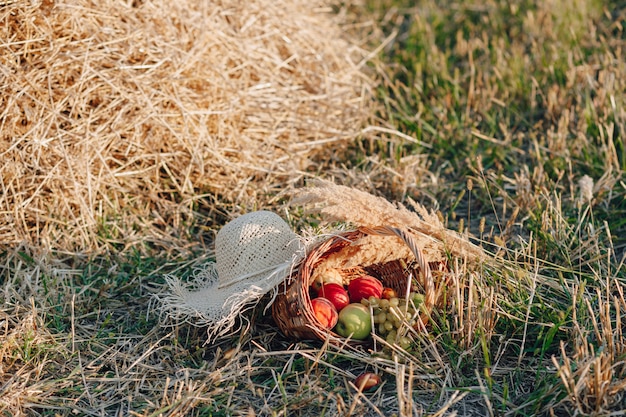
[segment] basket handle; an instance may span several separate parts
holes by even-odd
[[[435,304],[435,287],[431,269],[422,252],[412,235],[403,229],[389,226],[379,226],[377,227],[360,227],[359,230],[366,234],[384,236],[396,236],[403,240],[413,254],[422,272],[423,284],[425,292],[424,297],[424,304],[429,312]]]

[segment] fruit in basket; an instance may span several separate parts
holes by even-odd
[[[352,303],[359,303],[363,298],[368,299],[371,297],[380,298],[383,290],[383,285],[380,280],[372,276],[364,275],[350,281],[348,285],[348,292]]]
[[[336,269],[332,268],[322,268],[324,269],[315,270],[313,274],[313,280],[311,284],[311,288],[317,293],[323,285],[330,283],[335,283],[343,286],[343,277],[340,271]]]
[[[342,337],[350,337],[353,339],[363,340],[370,336],[371,330],[371,318],[369,308],[359,303],[351,303],[342,309],[339,313],[338,321],[335,327],[335,331]]]
[[[386,299],[388,300],[393,298],[397,298],[397,294],[395,290],[394,289],[389,287],[384,287],[380,298],[382,299]]]
[[[413,344],[410,328],[414,328],[420,319],[420,312],[422,304],[424,300],[424,294],[411,292],[408,299],[395,297],[388,300],[384,299],[380,300],[373,308],[373,320],[376,327],[374,330],[378,335],[382,337],[390,344],[395,344],[403,349],[407,349]],[[366,305],[373,305],[368,300]]]
[[[338,312],[342,310],[346,306],[350,303],[350,299],[348,293],[343,286],[335,283],[329,283],[323,285],[318,292],[318,296],[327,299],[334,305]]]
[[[311,300],[311,304],[313,312],[316,318],[320,324],[324,327],[328,329],[332,329],[337,324],[338,320],[338,312],[334,305],[327,299],[318,297]]]

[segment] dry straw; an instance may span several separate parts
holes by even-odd
[[[343,39],[339,19],[324,2],[289,0],[218,1],[64,0],[0,2],[0,235],[0,241],[12,244],[20,242],[62,250],[98,250],[104,244],[132,245],[142,241],[167,247],[178,237],[188,241],[189,222],[196,222],[200,211],[213,217],[218,199],[221,207],[263,205],[271,194],[295,181],[330,146],[342,147],[360,132],[370,113],[370,82],[361,73],[364,51]]]

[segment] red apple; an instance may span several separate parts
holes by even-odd
[[[380,298],[383,290],[383,285],[380,280],[368,275],[364,275],[351,281],[348,286],[348,291],[351,302],[356,303],[360,302],[363,298],[368,299],[372,296],[376,298]]]
[[[338,312],[335,307],[328,299],[319,297],[311,300],[312,309],[315,316],[319,323],[324,327],[328,329],[333,328],[337,324],[338,318]]]
[[[338,321],[335,327],[335,331],[342,337],[350,337],[353,339],[363,340],[370,336],[372,328],[371,325],[371,317],[369,308],[360,303],[352,303],[342,309],[339,313]]]
[[[346,306],[350,303],[350,299],[348,293],[343,286],[335,283],[329,283],[323,285],[318,292],[318,296],[328,299],[334,305],[338,312],[342,310]]]

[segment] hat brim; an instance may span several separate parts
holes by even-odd
[[[184,322],[199,326],[207,326],[208,343],[218,338],[233,333],[237,318],[247,311],[255,307],[263,296],[277,289],[278,285],[290,276],[300,256],[294,256],[293,260],[276,266],[270,270],[264,271],[248,276],[224,286],[220,286],[215,263],[211,262],[206,264],[195,273],[192,281],[184,283],[177,277],[171,276],[165,277],[170,291],[160,297],[161,306],[174,324]],[[265,309],[271,306],[274,296],[268,302]]]

